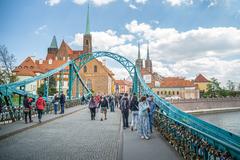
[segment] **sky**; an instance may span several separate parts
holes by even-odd
[[[57,35],[58,47],[63,39],[74,49],[82,50],[82,37],[85,31],[86,25],[87,4],[90,3],[90,26],[93,39],[93,50],[107,50],[125,56],[134,62],[137,57],[137,43],[141,43],[141,55],[144,60],[146,56],[147,42],[149,42],[150,56],[153,62],[153,70],[163,76],[180,76],[189,79],[194,78],[197,74],[201,73],[208,78],[215,77],[224,85],[229,80],[240,83],[240,0],[88,0],[0,0],[0,17],[1,21],[0,30],[0,44],[6,46],[9,52],[15,55],[17,59],[16,65],[20,64],[27,56],[36,56],[38,59],[46,57],[47,49],[50,45],[53,35]],[[118,78],[123,78],[127,76],[127,72],[122,67],[111,60],[107,59],[107,64],[115,73]]]

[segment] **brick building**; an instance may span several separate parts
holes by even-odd
[[[74,59],[83,54],[90,53],[92,52],[92,36],[90,32],[89,13],[89,7],[88,9],[87,16],[86,29],[85,33],[83,37],[83,50],[72,50],[68,44],[63,40],[59,48],[58,47],[56,38],[54,35],[50,46],[47,51],[47,55],[45,60],[37,60],[33,57],[27,57],[19,66],[15,68],[13,72],[18,76],[19,80],[23,80],[32,77],[45,73],[62,65],[69,60]],[[85,82],[87,86],[91,89],[96,93],[105,94],[112,94],[114,91],[114,80],[112,71],[107,68],[101,61],[95,59],[85,65],[80,71],[80,75]],[[33,83],[26,86],[26,90],[32,93],[36,94],[37,89],[43,81],[32,82]],[[64,71],[63,80],[63,90],[66,95],[68,88],[68,72],[69,70],[67,66]],[[77,86],[79,87],[82,85],[78,85],[75,79],[73,87],[73,96],[77,96],[76,90]],[[60,75],[56,73],[55,78],[57,81],[57,89],[59,85],[59,79]],[[81,88],[79,95],[82,90]]]

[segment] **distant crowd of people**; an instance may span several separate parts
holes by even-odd
[[[152,131],[153,116],[154,110],[155,112],[156,105],[153,100],[154,100],[154,96],[142,96],[139,101],[138,98],[135,94],[130,96],[129,97],[128,93],[123,93],[125,94],[115,95],[111,95],[99,96],[101,95],[92,96],[88,105],[88,106],[90,110],[91,120],[96,120],[96,111],[99,109],[101,112],[101,116],[100,121],[107,120],[107,111],[110,107],[110,112],[114,112],[115,108],[119,108],[121,112],[122,116],[123,124],[123,129],[129,128],[129,113],[131,113],[131,122],[130,127],[132,131],[134,131],[138,130],[139,134],[142,139],[150,139]]]

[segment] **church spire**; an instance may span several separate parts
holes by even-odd
[[[149,51],[149,41],[147,44],[147,60],[150,60]]]
[[[140,43],[138,41],[138,59],[141,59],[140,47]]]
[[[56,36],[54,34],[50,47],[48,48],[52,48],[57,49],[58,48],[57,43]]]
[[[87,14],[86,25],[86,29],[85,34],[90,34],[90,23],[89,10],[89,2],[88,5]]]

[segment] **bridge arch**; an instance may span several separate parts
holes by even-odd
[[[74,78],[72,73],[75,71],[77,77],[81,80],[80,76],[78,73],[81,68],[89,62],[96,58],[107,57],[115,60],[121,64],[128,72],[133,81],[133,92],[138,92],[139,88],[138,84],[140,84],[144,93],[154,96],[154,101],[159,107],[161,114],[165,116],[172,121],[177,124],[183,125],[196,135],[202,138],[214,146],[217,146],[217,148],[223,148],[228,151],[235,155],[240,155],[240,137],[227,131],[197,118],[180,110],[168,102],[161,98],[150,89],[143,79],[140,72],[132,62],[126,58],[118,54],[110,52],[104,51],[97,51],[95,52],[81,55],[75,59],[70,61],[59,67],[44,74],[22,81],[4,85],[0,86],[0,90],[1,92],[8,89],[12,90],[16,92],[16,88],[44,78],[46,78],[62,70],[68,66],[70,67],[69,76],[72,82]],[[75,64],[79,62],[79,67]],[[68,87],[71,88],[71,86]]]

